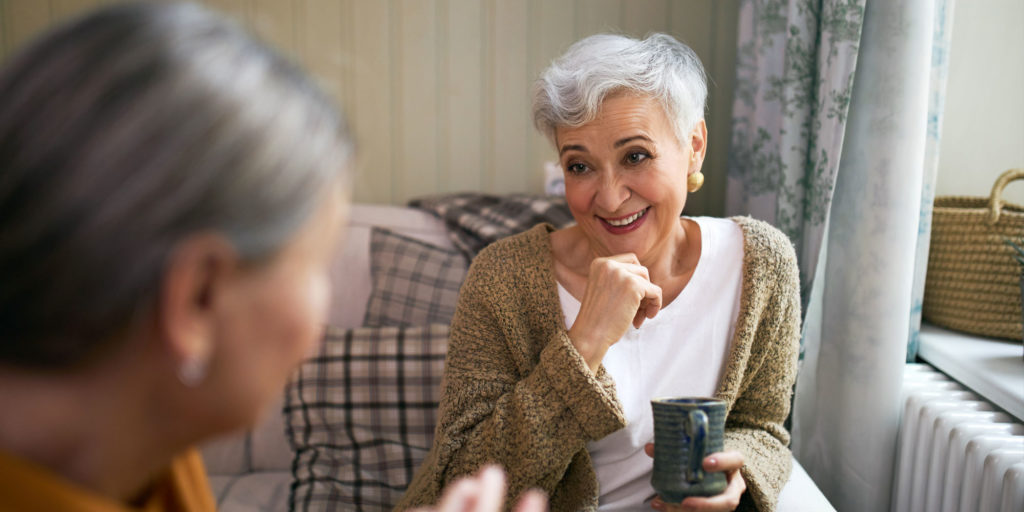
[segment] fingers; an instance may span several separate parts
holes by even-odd
[[[609,270],[613,269],[620,270],[637,277],[646,282],[650,282],[650,276],[648,268],[642,265],[633,253],[608,257],[596,258],[591,264],[591,269],[590,276],[593,277]]]
[[[478,479],[480,483],[480,489],[476,510],[483,512],[497,511],[501,510],[504,502],[506,483],[505,475],[502,469],[496,466],[487,466],[478,473]]]
[[[705,498],[699,497],[691,497],[684,500],[679,504],[679,508],[673,510],[700,511],[734,511],[738,506],[742,496],[746,489],[745,482],[738,469],[727,474],[728,484],[725,491],[719,495]]]
[[[640,265],[639,260],[635,253],[623,253],[606,257],[604,258],[606,259],[623,263]]]
[[[417,509],[417,512],[500,512],[503,508],[506,489],[506,480],[504,472],[500,467],[491,465],[483,468],[475,475],[458,480],[446,489],[442,498],[435,509]],[[539,490],[530,490],[525,493],[514,508],[515,512],[545,512],[547,508],[547,496]]]
[[[651,507],[656,510],[672,512],[683,511],[731,511],[737,508],[741,498],[746,489],[745,481],[740,471],[744,463],[742,454],[734,451],[715,452],[705,458],[702,463],[704,470],[710,472],[724,472],[728,483],[724,492],[716,496],[708,497],[690,497],[677,504],[667,503],[659,497],[655,498],[651,503]],[[647,443],[643,449],[649,456],[653,456],[653,443]]]
[[[690,497],[677,504],[666,503],[659,497],[652,500],[651,507],[656,510],[671,512],[726,512],[733,511],[738,507],[742,495],[746,488],[740,477],[738,484],[731,482],[723,493],[713,497]]]
[[[646,319],[654,318],[660,310],[662,305],[662,291],[660,287],[649,282],[646,282],[644,288],[644,295],[638,308],[633,320],[633,326],[638,329]]]
[[[726,451],[709,454],[703,461],[702,464],[704,470],[710,472],[722,472],[738,470],[744,465],[744,460],[743,456],[740,452],[732,451]]]
[[[738,470],[743,467],[744,463],[743,455],[739,452],[733,451],[726,451],[713,453],[706,457],[702,462],[703,470],[710,472],[722,472]],[[654,457],[654,443],[646,443],[644,447],[645,453],[649,456]]]
[[[501,510],[505,493],[505,479],[504,472],[496,466],[489,466],[484,468],[474,476],[464,478],[455,482],[447,488],[436,508],[436,512],[496,512]]]
[[[547,496],[541,491],[534,489],[524,493],[516,505],[514,509],[515,512],[547,512]]]
[[[472,478],[465,478],[454,483],[448,486],[436,508],[436,512],[460,512],[464,510],[469,510],[475,500],[474,497],[477,492],[478,486],[476,481]],[[430,508],[418,509],[418,512],[430,512]]]

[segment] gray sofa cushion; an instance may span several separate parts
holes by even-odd
[[[464,257],[457,251],[439,247],[377,227],[372,230],[370,248],[370,260],[373,288],[369,299],[363,326],[419,326],[434,323],[449,324],[452,318],[460,286],[466,275],[468,264]]]
[[[303,364],[290,382],[285,394],[284,414],[288,439],[295,454],[292,466],[294,479],[291,501],[292,510],[390,510],[401,496],[432,443],[448,336],[448,325],[436,324],[431,326],[328,329],[319,354]]]

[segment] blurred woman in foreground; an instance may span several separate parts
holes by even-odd
[[[253,424],[282,389],[290,373],[318,342],[330,292],[328,264],[345,222],[349,200],[348,165],[353,147],[341,115],[304,73],[229,21],[194,4],[125,4],[100,10],[50,32],[8,60],[0,73],[0,406],[0,510],[215,510],[196,443]],[[500,507],[503,475],[493,470],[460,486],[445,505]]]

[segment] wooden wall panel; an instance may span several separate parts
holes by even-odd
[[[235,17],[245,22],[249,22],[250,18],[248,0],[206,0],[204,3],[224,13]]]
[[[670,19],[669,14],[670,2],[666,0],[633,0],[623,4],[622,19],[622,28],[626,34],[636,37],[643,37],[652,32],[670,32]]]
[[[395,107],[397,116],[397,125],[395,147],[398,151],[394,156],[397,167],[395,174],[397,181],[396,198],[400,203],[418,195],[435,193],[439,182],[437,159],[437,130],[438,124],[437,93],[437,20],[435,3],[416,0],[400,0],[397,31],[393,40],[396,44],[395,69],[392,79],[398,90]]]
[[[571,44],[577,40],[575,36],[575,14],[576,4],[575,0],[534,0],[530,7],[532,24],[530,32],[529,88],[527,94],[532,93],[533,82],[537,79],[542,71],[550,65],[552,61],[566,51]],[[557,162],[557,155],[550,141],[533,128],[531,113],[527,111],[527,119],[530,127],[529,144],[529,156],[526,165],[532,179],[529,191],[538,193],[543,191],[544,167],[545,162]]]
[[[7,1],[0,0],[0,59],[7,55],[9,46],[7,41],[9,32],[6,28],[7,24]]]
[[[50,10],[50,17],[52,22],[59,22],[65,20],[83,12],[93,8],[101,4],[100,0],[49,0]]]
[[[345,110],[358,145],[354,198],[363,202],[401,204],[420,194],[469,190],[542,193],[544,162],[557,158],[549,142],[533,129],[530,108],[532,85],[540,71],[577,39],[606,30],[640,37],[654,31],[665,31],[690,44],[702,59],[709,75],[709,142],[705,189],[690,197],[689,211],[714,214],[721,212],[731,112],[738,0],[205,0],[209,4],[237,18],[302,63]],[[92,6],[118,0],[0,0],[0,57],[52,23]]]
[[[708,67],[712,48],[712,22],[717,2],[710,2],[703,0],[678,0],[671,3],[669,12],[670,22],[670,33],[676,38],[690,46],[701,58],[705,66]]]
[[[717,216],[724,215],[724,201],[727,178],[728,150],[730,140],[737,46],[736,22],[739,12],[738,1],[716,2],[714,18],[715,33],[713,38],[711,55],[703,57],[712,63],[709,75],[709,93],[707,122],[709,131],[708,155],[704,165],[705,189],[699,200],[694,206],[694,210]]]
[[[491,169],[490,190],[496,192],[511,190],[526,191],[534,170],[526,168],[527,144],[530,127],[528,120],[530,107],[529,90],[530,79],[527,64],[527,2],[498,2],[495,6],[495,19],[493,35],[492,53],[488,63],[493,77],[494,100],[492,104],[493,114],[490,129],[493,134],[494,148],[494,159]]]
[[[714,127],[724,124],[729,124],[729,120],[716,118],[718,112],[710,110],[712,98],[717,97],[718,63],[714,59],[715,28],[714,21],[716,12],[722,2],[708,2],[701,0],[679,0],[670,5],[671,32],[676,38],[690,46],[701,58],[708,80],[708,110],[705,114],[705,120],[709,130],[708,141],[708,149],[702,171],[706,177],[704,187],[696,193],[688,195],[685,211],[718,214],[722,211],[724,200],[717,197],[713,198],[711,190],[720,182],[724,185],[725,168],[718,172],[716,165],[726,154],[728,143],[718,140]],[[711,212],[714,207],[717,211]]]
[[[3,38],[6,42],[5,51],[9,52],[26,43],[28,39],[52,25],[52,18],[49,3],[44,1],[4,0],[5,21]]]
[[[350,80],[346,73],[351,67],[348,57],[351,53],[351,39],[352,31],[349,25],[349,2],[334,0],[300,0],[296,14],[297,26],[301,28],[301,33],[297,34],[296,44],[298,53],[302,60],[324,89],[340,102],[350,101]]]
[[[486,10],[479,0],[450,0],[442,3],[445,15],[441,18],[442,28],[439,32],[442,42],[440,82],[440,113],[443,122],[439,130],[441,156],[440,161],[442,181],[439,188],[448,191],[477,191],[482,190],[484,162],[483,157],[484,137],[484,65],[487,59],[481,44],[485,31],[482,22]]]
[[[621,16],[623,9],[623,4],[629,0],[576,0],[575,15],[577,19],[575,23],[575,39],[580,39],[589,35],[605,32],[621,32],[622,23]]]
[[[394,65],[392,61],[392,11],[390,1],[374,2],[358,1],[353,4],[353,27],[354,99],[352,103],[345,105],[357,143],[357,171],[353,197],[364,202],[391,203],[397,201],[393,194],[394,137],[393,126],[396,117],[392,97]]]
[[[298,32],[301,28],[296,19],[295,13],[300,0],[283,1],[277,0],[251,0],[248,9],[251,17],[250,23],[261,36],[288,54],[294,57],[300,56],[297,45]]]

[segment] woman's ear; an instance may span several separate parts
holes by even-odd
[[[707,134],[706,123],[704,119],[700,119],[694,128],[691,132],[689,140],[691,152],[691,167],[689,171],[691,173],[700,172],[706,153]]]
[[[231,284],[233,275],[239,266],[239,258],[232,245],[221,235],[207,233],[192,236],[179,243],[170,256],[162,279],[159,298],[155,312],[159,331],[159,338],[170,355],[182,383],[192,388],[204,380],[207,368],[215,348],[218,318],[217,297]]]

